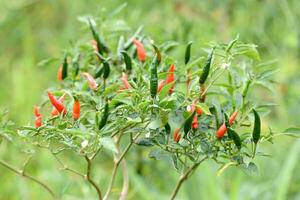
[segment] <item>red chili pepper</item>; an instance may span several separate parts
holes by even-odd
[[[34,106],[35,121],[35,127],[37,128],[41,126],[42,124],[42,116],[40,112],[39,111],[39,107],[38,106]]]
[[[89,86],[92,90],[96,90],[98,86],[98,85],[94,78],[93,77],[93,76],[86,72],[83,72],[82,75],[87,79]]]
[[[62,66],[60,66],[57,73],[57,79],[58,81],[62,81]]]
[[[158,83],[158,87],[157,92],[159,93],[162,89],[166,82],[164,81],[166,80],[162,80]]]
[[[173,91],[175,83],[174,82],[174,75],[175,65],[173,64],[169,67],[168,72],[168,74],[166,78],[166,84],[172,83],[173,82],[172,86],[169,91],[170,95]]]
[[[216,133],[216,137],[219,139],[220,139],[224,136],[227,131],[227,129],[225,125],[225,123],[223,123],[220,127]],[[232,125],[238,113],[238,111],[236,111],[230,116],[229,120],[229,124]]]
[[[178,143],[180,141],[181,135],[179,134],[180,128],[179,128],[175,129],[175,130],[173,134],[173,138],[174,142]]]
[[[66,110],[65,105],[64,107],[63,103],[56,99],[55,98],[50,91],[49,93],[48,91],[48,96],[51,103],[57,110],[60,114],[61,113],[63,112],[64,116],[65,115],[67,111]]]
[[[142,43],[139,41],[135,39],[133,39],[133,42],[137,49],[137,51],[138,59],[142,62],[144,62],[146,59],[146,52],[144,47]]]
[[[194,129],[198,129],[199,125],[198,121],[198,117],[199,116],[195,115],[192,122],[192,128]]]
[[[98,51],[97,41],[96,40],[92,40],[90,41],[95,52],[99,52]]]
[[[122,73],[121,82],[122,80],[124,87],[123,85],[123,89],[130,89],[131,86],[130,85],[128,81],[128,75],[126,73]]]
[[[59,113],[55,107],[54,106],[51,112],[51,116],[53,117],[59,115]],[[58,101],[60,101],[62,104],[64,102],[64,98],[65,94],[59,98]]]
[[[80,118],[80,103],[78,98],[74,98],[73,109],[73,119],[76,120]]]

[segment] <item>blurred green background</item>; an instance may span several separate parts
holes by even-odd
[[[184,49],[184,44],[191,40],[195,41],[199,44],[205,44],[210,41],[228,42],[240,33],[240,40],[257,44],[263,61],[270,62],[280,71],[274,75],[275,87],[274,92],[269,94],[278,106],[271,110],[269,117],[263,117],[263,125],[271,127],[275,131],[281,131],[289,127],[300,126],[300,93],[298,87],[300,83],[300,28],[299,24],[300,14],[300,2],[296,0],[220,0],[203,1],[195,0],[153,0],[149,1],[129,0],[126,8],[115,16],[127,22],[134,30],[141,24],[145,24],[145,33],[153,38],[159,43],[168,40],[177,40],[181,42],[180,48]],[[82,15],[92,15],[96,17],[102,15],[108,15],[125,1],[119,0],[78,1],[70,0],[59,1],[55,0],[0,0],[0,109],[9,108],[9,118],[22,125],[32,122],[32,111],[33,105],[39,102],[44,89],[55,84],[56,78],[57,66],[53,65],[44,68],[36,66],[38,62],[48,57],[61,57],[63,49],[69,46],[71,41],[80,39],[86,32],[76,18]],[[207,163],[200,167],[194,177],[190,179],[180,192],[177,199],[300,199],[300,139],[282,137],[274,140],[274,144],[267,144],[262,150],[273,156],[258,159],[260,171],[259,176],[251,177],[234,168],[228,170],[220,177],[215,176],[218,166],[212,163]],[[58,171],[59,166],[46,150],[35,153],[28,167],[30,173],[49,183],[56,192],[60,193],[63,199],[92,199],[96,197],[93,190],[79,178],[66,172]],[[178,175],[167,163],[149,160],[146,155],[143,159],[146,174],[143,178],[131,171],[131,189],[128,199],[167,199],[173,188]],[[4,168],[0,167],[0,199],[51,199],[38,185],[21,178]],[[21,149],[12,143],[6,142],[0,144],[0,158],[19,166],[24,162],[26,146]],[[99,174],[95,174],[97,182],[107,184],[107,178],[110,173],[110,164],[102,162],[100,157],[95,168],[105,169]],[[72,166],[81,161],[73,155],[66,153],[64,160]],[[135,166],[135,159],[129,161],[129,166]]]

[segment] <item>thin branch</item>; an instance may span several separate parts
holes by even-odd
[[[87,162],[87,172],[85,176],[86,180],[93,186],[97,193],[98,197],[99,200],[102,200],[102,194],[100,189],[93,179],[92,180],[91,174],[92,160],[87,156],[85,156],[85,158]]]
[[[124,158],[121,163],[123,176],[123,186],[120,196],[119,200],[126,200],[127,194],[128,194],[129,186],[129,180],[127,168],[126,161]]]
[[[41,181],[34,177],[25,173],[25,170],[19,170],[13,167],[13,166],[2,160],[0,160],[0,164],[13,172],[23,177],[33,181],[34,182],[38,184],[42,187],[47,190],[52,197],[54,199],[58,199],[54,192],[53,191],[50,187]],[[28,161],[24,164],[24,168],[27,165]]]
[[[209,88],[213,85],[215,81],[217,81],[218,78],[223,74],[223,70],[221,70],[219,74],[212,80],[206,88],[201,94],[201,98],[203,98],[206,94]]]
[[[201,160],[199,162],[195,163],[181,175],[178,181],[174,190],[170,199],[170,200],[174,200],[179,190],[184,182],[185,181],[187,180],[192,172],[197,169],[197,168],[202,162],[208,158],[207,156],[205,157]]]
[[[85,178],[85,175],[82,173],[74,169],[70,168],[63,163],[55,154],[52,154],[57,161],[62,167],[61,169],[64,170],[71,172],[83,178]]]
[[[118,151],[118,145],[116,145],[117,147],[118,152],[117,154],[118,158],[115,158],[114,166],[113,169],[110,182],[107,190],[104,197],[104,200],[107,200],[111,192],[115,179],[117,170],[119,165],[131,147],[134,142],[139,136],[141,133],[141,132],[137,134],[136,134],[134,138],[132,137],[132,133],[130,133],[131,142],[130,140],[130,142],[126,147],[122,154],[121,155],[120,148]],[[117,138],[117,141],[119,141],[119,138]]]

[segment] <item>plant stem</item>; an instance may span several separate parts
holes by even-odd
[[[129,188],[129,180],[127,168],[126,161],[124,158],[121,163],[123,176],[123,186],[120,196],[119,200],[125,200],[127,196]]]
[[[63,163],[57,156],[58,155],[56,155],[52,153],[52,154],[57,161],[62,167],[61,169],[64,170],[71,172],[83,178],[85,178],[85,175],[78,171],[74,169],[70,168]]]
[[[104,200],[107,200],[111,192],[115,179],[117,170],[119,165],[125,156],[127,152],[128,152],[135,140],[139,137],[140,133],[136,134],[134,138],[132,137],[132,133],[130,133],[131,140],[130,142],[125,149],[121,155],[121,153],[119,148],[119,144],[117,142],[116,144],[118,152],[116,156],[119,158],[115,158],[113,169],[110,182],[109,181],[109,185],[104,197]],[[117,138],[117,141],[121,140],[119,139],[121,138]]]
[[[102,200],[102,194],[100,189],[92,178],[91,175],[92,160],[87,156],[85,156],[85,158],[87,162],[87,172],[85,176],[86,180],[93,186],[96,191],[98,195],[98,199],[101,200]]]
[[[208,158],[207,156],[205,157],[201,160],[199,162],[195,163],[181,175],[178,181],[174,190],[170,199],[170,200],[174,200],[183,183],[187,180],[192,172],[197,169],[197,168],[202,162]]]
[[[41,181],[34,177],[30,175],[26,174],[24,170],[19,170],[13,167],[13,166],[2,160],[0,160],[0,164],[13,172],[23,177],[33,181],[34,182],[38,184],[42,187],[47,190],[52,197],[54,199],[58,199],[52,189],[47,185]]]

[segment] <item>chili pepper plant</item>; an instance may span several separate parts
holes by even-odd
[[[57,69],[57,86],[46,89],[37,105],[32,105],[34,122],[29,126],[22,126],[18,131],[18,135],[26,142],[48,149],[64,169],[85,179],[94,189],[99,199],[110,199],[113,187],[120,188],[120,199],[125,199],[131,186],[126,167],[126,160],[139,145],[150,152],[149,159],[158,159],[162,154],[172,159],[174,170],[178,171],[178,182],[174,183],[174,190],[170,192],[170,199],[175,199],[182,185],[204,161],[211,160],[220,166],[219,175],[231,165],[248,173],[256,172],[255,157],[265,155],[259,150],[262,143],[269,141],[274,135],[270,133],[261,134],[261,116],[265,116],[264,109],[270,102],[263,102],[252,96],[259,85],[272,84],[271,76],[267,75],[269,68],[263,68],[256,45],[242,42],[238,37],[227,43],[209,42],[205,44],[190,42],[186,44],[171,42],[158,43],[144,33],[142,25],[135,31],[113,29],[98,23],[91,17],[81,17],[87,36],[82,40],[72,42],[69,48],[65,49],[59,64],[49,64]],[[100,183],[91,175],[99,172],[93,166],[96,159],[106,152],[114,154],[106,162],[113,163],[109,184]],[[86,171],[79,172],[64,164],[58,155],[67,150],[86,161]],[[55,198],[59,198],[56,192],[50,186],[28,175],[26,177],[40,184]],[[116,185],[116,175],[119,170],[123,173],[123,185]]]

